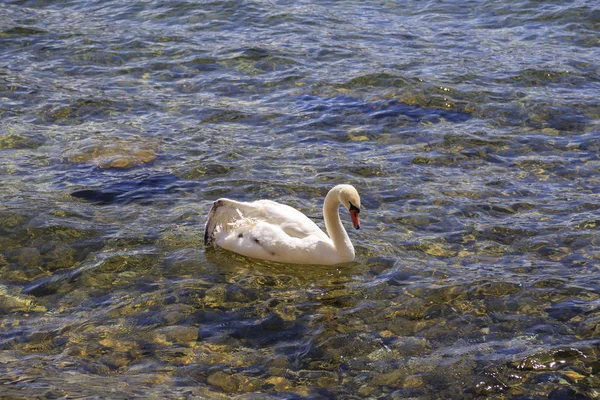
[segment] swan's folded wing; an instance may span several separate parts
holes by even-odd
[[[313,221],[301,212],[289,206],[268,200],[260,200],[253,203],[259,205],[265,216],[260,219],[278,226],[289,236],[297,238],[302,238],[310,236],[316,236],[326,241],[330,239]]]
[[[302,227],[297,225],[298,224],[290,223],[285,223],[285,222],[279,225],[279,226],[284,233],[291,237],[296,238],[302,239],[310,235],[310,232],[306,232],[308,231]]]
[[[285,263],[322,264],[330,264],[335,263],[337,254],[330,240],[325,241],[314,235],[304,236],[300,238],[293,237],[284,232],[281,226],[262,221],[250,219],[244,219],[235,223],[229,231],[216,234],[216,241],[220,247],[248,257],[268,260]]]

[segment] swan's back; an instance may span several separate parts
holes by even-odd
[[[279,227],[284,234],[291,237],[300,239],[315,236],[322,240],[329,241],[329,237],[311,220],[299,211],[289,206],[269,200],[260,200],[252,202],[241,202],[223,198],[214,202],[209,214],[205,227],[204,238],[205,244],[211,244],[215,239],[217,234],[256,226],[260,222]]]

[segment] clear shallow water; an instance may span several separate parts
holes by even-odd
[[[600,143],[598,7],[595,2],[377,2],[220,2],[10,1],[0,6],[0,283],[0,367],[3,396],[34,397],[381,398],[595,398],[599,392],[599,273]],[[359,255],[354,263],[334,267],[286,266],[251,260],[201,245],[204,217],[211,203],[221,195],[240,199],[271,198],[296,206],[322,224],[320,206],[327,189],[342,182],[355,184],[363,196],[362,229],[350,233]]]

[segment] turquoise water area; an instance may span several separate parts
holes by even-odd
[[[0,397],[15,398],[403,399],[410,398],[586,399],[600,397],[600,106],[600,4],[591,0],[553,1],[219,1],[8,0],[0,6]],[[203,245],[204,216],[216,198],[271,199],[294,206],[323,226],[321,207],[326,192],[339,182],[355,185],[362,196],[361,230],[348,232],[358,252],[355,262],[334,266],[284,265],[249,259]]]

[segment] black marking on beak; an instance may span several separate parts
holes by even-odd
[[[353,203],[349,202],[350,206],[349,210],[353,224],[354,228],[356,229],[360,229],[360,224],[358,215],[360,211],[360,209],[352,204]]]

